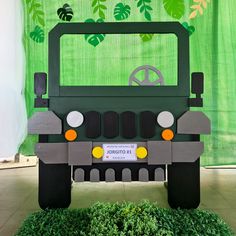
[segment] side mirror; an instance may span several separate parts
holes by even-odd
[[[38,108],[39,107],[48,107],[48,99],[46,99],[42,98],[42,95],[45,95],[47,91],[47,74],[45,73],[35,73],[34,76],[34,92],[37,97],[35,99],[35,104],[34,106]]]
[[[200,95],[203,94],[204,90],[204,74],[200,72],[195,72],[197,73],[192,73],[191,84],[191,92],[194,94]]]
[[[47,86],[47,74],[45,73],[35,73],[34,76],[34,92],[37,97],[42,97],[42,95],[46,94]]]
[[[202,107],[203,105],[203,100],[201,96],[202,93],[203,95],[204,89],[204,74],[201,72],[194,72],[196,73],[192,73],[191,78],[191,92],[194,94],[196,94],[196,98],[189,98],[189,106],[192,107]]]

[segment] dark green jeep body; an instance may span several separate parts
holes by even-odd
[[[48,106],[48,112],[37,113],[29,120],[29,133],[39,134],[39,142],[36,146],[36,153],[40,159],[39,168],[39,203],[42,208],[68,207],[71,200],[71,177],[76,181],[168,181],[168,200],[171,207],[196,208],[200,201],[200,189],[199,158],[203,151],[203,144],[200,140],[200,134],[206,134],[210,132],[210,123],[207,117],[201,112],[190,112],[190,106],[202,106],[201,90],[203,78],[203,73],[193,73],[192,78],[192,92],[197,94],[196,98],[190,98],[189,46],[189,34],[179,23],[174,22],[151,23],[76,23],[58,24],[49,32],[49,68],[48,75],[49,79],[48,100],[40,98],[35,106]],[[142,33],[175,34],[178,39],[178,86],[60,86],[60,37],[65,34],[97,34],[95,33],[112,34],[133,34]],[[137,148],[141,147],[148,153],[142,157],[137,154],[137,158],[133,159],[113,160],[106,160],[104,152],[100,158],[93,154],[94,148],[99,147],[102,153],[108,144],[117,145],[122,144],[133,145]],[[174,123],[167,129],[173,131],[173,138],[167,139],[163,138],[163,132],[166,128],[159,125],[155,118],[163,111],[167,111],[173,115]],[[84,117],[84,121],[79,127],[71,128],[67,121],[67,115],[73,111],[79,111]],[[75,140],[69,141],[65,138],[65,133],[72,128],[77,133]],[[111,138],[103,133],[110,127],[116,127],[117,131]],[[104,118],[107,112],[116,120]],[[150,116],[150,123],[155,125],[146,125]],[[46,74],[38,73],[39,77]],[[146,132],[146,128],[152,130]]]

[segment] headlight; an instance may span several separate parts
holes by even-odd
[[[160,126],[164,128],[168,128],[172,126],[174,123],[174,117],[171,112],[167,111],[164,111],[160,113],[159,114],[157,117],[157,121]]]
[[[74,128],[81,126],[84,120],[83,114],[77,111],[73,111],[69,113],[68,114],[66,118],[68,125]]]

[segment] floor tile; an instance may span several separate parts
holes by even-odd
[[[13,236],[16,232],[17,230],[23,222],[23,220],[32,212],[28,211],[16,211],[2,227],[1,227],[0,231],[0,235],[5,236]]]
[[[15,210],[0,210],[0,230],[2,227],[15,212]]]

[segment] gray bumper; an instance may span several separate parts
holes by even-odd
[[[162,165],[175,163],[180,162],[194,162],[200,157],[204,150],[204,146],[203,142],[181,142],[159,141],[150,141],[146,142],[136,142],[138,147],[142,146],[147,148],[148,154],[147,158],[143,159],[138,159],[137,161],[129,162],[126,161],[125,163],[141,163],[148,163],[148,165]],[[35,147],[35,153],[44,163],[49,164],[65,164],[72,165],[85,166],[92,165],[92,163],[103,163],[102,159],[97,159],[93,158],[91,153],[94,146],[102,146],[102,143],[96,142],[72,142],[68,143],[37,143]],[[110,162],[114,164],[114,161]]]

